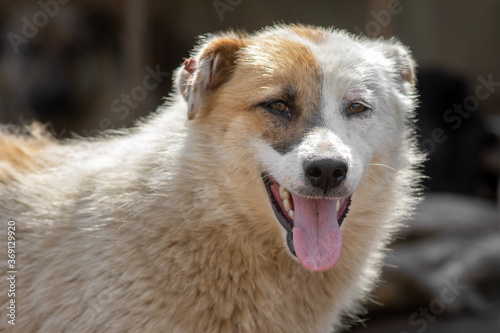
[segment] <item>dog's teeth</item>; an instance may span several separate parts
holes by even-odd
[[[294,211],[293,210],[289,210],[288,213],[289,217],[293,220],[294,220]]]
[[[279,189],[279,194],[282,200],[283,199],[290,199],[290,193],[282,186],[280,186]]]
[[[339,212],[340,208],[340,201],[338,201],[340,200],[336,201],[336,212]]]
[[[287,211],[291,210],[292,209],[291,204],[289,199],[285,199],[283,202],[284,209]]]

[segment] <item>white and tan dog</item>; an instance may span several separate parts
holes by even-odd
[[[34,127],[27,137],[4,131],[0,137],[0,207],[2,252],[6,253],[8,224],[15,225],[15,297],[6,298],[10,280],[0,279],[1,330],[13,329],[24,332],[329,332],[342,326],[342,318],[354,315],[376,280],[384,247],[399,221],[411,211],[417,174],[414,169],[421,157],[415,150],[411,123],[414,100],[413,63],[406,49],[397,42],[356,38],[344,32],[303,26],[277,26],[253,35],[231,33],[209,36],[176,73],[177,90],[168,105],[132,130],[88,141],[74,140],[58,144]],[[11,299],[16,302],[15,327],[8,323]],[[7,255],[2,254],[1,271],[6,272]]]

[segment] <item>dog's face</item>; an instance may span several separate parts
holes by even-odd
[[[212,129],[233,145],[243,152],[254,154],[254,160],[268,194],[265,199],[269,201],[274,212],[273,219],[281,224],[283,235],[290,252],[308,269],[318,271],[328,270],[339,260],[342,247],[341,227],[348,213],[351,202],[366,175],[368,167],[376,162],[382,162],[392,168],[398,168],[398,151],[404,138],[404,121],[413,106],[413,64],[404,48],[393,42],[359,41],[344,33],[301,27],[271,29],[255,36],[230,35],[211,39],[196,57],[189,59],[178,73],[178,87],[188,103],[189,118],[206,124],[210,117]],[[234,152],[234,159],[245,154]]]

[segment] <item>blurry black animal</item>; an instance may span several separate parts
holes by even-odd
[[[436,69],[428,69],[420,72],[417,76],[418,87],[421,103],[418,109],[418,126],[420,130],[420,140],[422,149],[428,153],[429,159],[425,164],[426,174],[430,177],[423,182],[426,189],[435,192],[448,192],[471,195],[489,198],[494,198],[496,191],[496,175],[486,169],[482,162],[484,154],[495,142],[495,137],[487,131],[484,118],[480,111],[481,105],[468,105],[472,99],[468,96],[475,96],[468,82],[460,76]]]

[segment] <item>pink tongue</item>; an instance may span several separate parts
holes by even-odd
[[[323,271],[333,267],[340,258],[342,246],[342,234],[338,222],[336,208],[336,200],[320,199],[309,199],[297,196],[293,196],[294,215],[293,244],[297,257],[304,267],[314,271]]]

